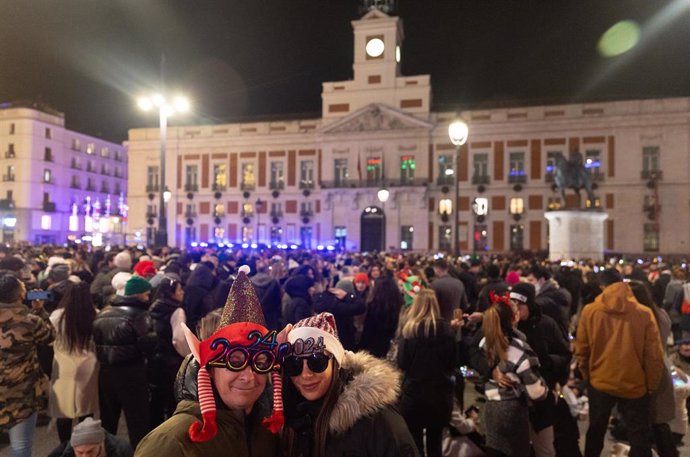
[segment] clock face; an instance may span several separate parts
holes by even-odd
[[[365,49],[368,56],[373,58],[380,57],[383,53],[385,48],[384,43],[380,38],[371,38],[367,43]]]

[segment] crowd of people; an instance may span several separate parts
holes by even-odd
[[[36,423],[53,419],[59,444],[50,456],[254,455],[265,456],[581,456],[578,420],[589,420],[583,455],[600,456],[608,430],[632,456],[675,456],[688,427],[687,400],[690,395],[690,287],[686,264],[666,265],[659,262],[555,263],[517,257],[452,258],[439,255],[337,253],[265,250],[96,249],[22,245],[0,250],[0,430],[9,434],[11,456],[30,456]],[[127,425],[127,440],[117,437],[121,415]],[[465,392],[476,392],[472,404],[466,404]]]

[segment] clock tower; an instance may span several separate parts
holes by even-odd
[[[389,15],[373,4],[364,16],[352,22],[354,42],[353,80],[347,81],[324,83],[322,95],[323,105],[323,118],[334,118],[347,115],[371,103],[380,103],[415,115],[424,119],[428,118],[431,91],[429,74],[410,77],[401,76],[400,66],[404,36],[402,18]]]

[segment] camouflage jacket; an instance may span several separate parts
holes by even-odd
[[[10,428],[46,406],[47,400],[48,378],[40,371],[37,355],[37,346],[50,344],[56,335],[46,310],[30,311],[28,307],[20,303],[0,303],[0,430]]]

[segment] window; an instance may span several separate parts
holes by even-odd
[[[284,166],[283,162],[279,161],[271,162],[271,171],[270,188],[274,190],[284,188]]]
[[[93,143],[89,143],[88,145],[87,143],[86,153],[90,155],[93,155],[95,152],[95,144]]]
[[[121,194],[121,184],[118,182],[117,181],[114,185],[114,193],[118,195]]]
[[[452,212],[452,200],[449,198],[439,199],[439,214],[449,216]]]
[[[472,184],[488,184],[489,177],[488,174],[488,162],[489,158],[487,153],[479,153],[474,155],[474,172],[472,180]]]
[[[278,226],[272,226],[270,230],[270,240],[271,244],[275,244],[283,242],[282,241],[282,237],[283,231],[282,227]]]
[[[214,219],[216,217],[223,217],[225,213],[225,204],[223,203],[218,203],[214,205],[213,215]]]
[[[438,227],[439,239],[439,250],[444,251],[452,251],[452,227],[448,225],[441,225]]]
[[[101,174],[105,175],[109,175],[110,173],[109,169],[107,165],[108,164],[102,164],[101,169]]]
[[[412,185],[414,181],[415,171],[416,166],[415,163],[414,156],[411,155],[401,156],[401,185]]]
[[[655,223],[644,223],[644,234],[643,245],[644,251],[652,251],[654,252],[659,251],[659,233],[657,227]]]
[[[402,225],[401,228],[401,236],[400,249],[405,250],[409,250],[413,249],[413,243],[414,227],[409,225]]]
[[[90,191],[94,191],[95,189],[93,178],[89,177],[88,179],[87,177],[87,185],[86,190]]]
[[[546,182],[552,182],[555,174],[556,157],[562,152],[558,151],[548,151],[546,157],[546,163],[545,178]]]
[[[47,139],[51,139],[52,137],[52,133],[51,128],[46,127],[45,130],[45,138]]]
[[[335,159],[334,163],[335,169],[335,187],[341,187],[346,186],[349,178],[348,167],[348,158],[342,158],[340,159]]]
[[[3,181],[14,181],[15,179],[15,166],[10,164],[7,168],[7,174],[3,177]]]
[[[658,146],[648,146],[643,148],[643,153],[642,176],[643,179],[650,179],[657,178],[661,176],[660,165],[660,152]]]
[[[550,210],[557,210],[561,209],[562,205],[561,198],[559,197],[549,197],[547,201],[547,209]]]
[[[80,151],[81,149],[81,144],[79,139],[75,138],[73,138],[71,148],[76,151]]]
[[[485,251],[489,249],[488,242],[488,232],[486,224],[476,224],[474,230],[474,251]]]
[[[80,167],[78,159],[73,157],[71,160],[71,162],[70,167],[73,169],[80,169]]]
[[[103,193],[110,193],[109,187],[109,183],[106,181],[102,181],[101,184],[101,188],[100,192]]]
[[[157,217],[157,205],[153,204],[148,204],[146,214],[147,218],[153,218]]]
[[[595,197],[593,203],[590,199],[586,198],[585,201],[585,206],[587,209],[594,208],[600,208],[601,206],[601,202],[599,197]]]
[[[114,159],[117,161],[121,161],[122,159],[122,155],[120,151],[118,150],[116,150]]]
[[[13,143],[9,143],[8,146],[8,148],[5,155],[5,158],[14,158],[16,154],[15,153],[15,148]]]
[[[524,225],[520,224],[510,225],[510,247],[511,251],[522,251],[524,248]]]
[[[52,150],[50,147],[46,147],[44,150],[44,161],[48,162],[52,162],[53,160]]]
[[[101,157],[106,158],[108,158],[110,154],[109,149],[106,147],[102,147],[100,153]]]
[[[16,131],[15,128],[15,123],[11,123],[10,125],[9,132],[10,135],[14,135]]]
[[[242,241],[245,242],[252,241],[253,239],[253,227],[248,225],[244,225],[242,228]]]
[[[313,216],[313,211],[312,202],[301,202],[300,205],[300,216],[303,217],[309,217]]]
[[[242,206],[242,214],[244,217],[248,217],[253,216],[254,212],[253,204],[250,202],[244,202]]]
[[[524,152],[511,152],[509,155],[509,172],[508,181],[511,183],[522,183],[526,182],[525,161],[525,156]]]
[[[196,242],[196,227],[192,226],[188,226],[186,227],[185,228],[185,240],[187,244],[192,244],[190,243]]]
[[[488,199],[484,197],[478,197],[473,200],[472,209],[475,215],[480,216],[487,216],[489,207]]]
[[[44,169],[43,176],[43,182],[46,183],[52,183],[52,173],[50,169]]]
[[[185,188],[186,191],[198,191],[198,165],[187,165],[185,169],[185,177],[186,181]]]
[[[314,160],[305,160],[300,162],[300,188],[304,189],[313,188],[314,186]]]
[[[79,177],[74,175],[73,175],[71,179],[71,183],[70,187],[73,188],[78,189],[80,188]]]
[[[227,186],[227,181],[226,164],[214,164],[213,169],[213,190],[220,191],[224,191]]]
[[[347,232],[347,228],[343,226],[336,226],[334,231],[335,245],[338,249],[338,250],[342,250],[346,249]]]
[[[225,235],[225,231],[222,227],[216,226],[214,229],[214,237],[216,241],[221,242],[224,240]]]
[[[159,166],[147,166],[147,192],[157,192],[159,189]]]
[[[380,157],[372,157],[367,159],[367,184],[370,186],[375,186],[380,185],[383,177],[382,174],[382,161]]]
[[[192,218],[196,217],[196,213],[195,206],[194,204],[188,204],[186,205],[185,216],[187,218]]]
[[[253,190],[255,187],[255,180],[254,163],[242,163],[242,177],[241,188],[244,190]]]
[[[300,236],[302,247],[306,249],[311,249],[312,247],[312,227],[310,226],[300,227]]]
[[[584,162],[584,166],[588,171],[593,180],[600,180],[603,176],[601,169],[601,151],[596,149],[590,149],[585,152]]]
[[[440,155],[438,159],[439,171],[437,182],[440,185],[453,183],[454,170],[453,157],[452,155]]]
[[[510,203],[510,214],[516,215],[517,214],[522,214],[524,210],[524,202],[523,198],[511,198]]]
[[[270,214],[272,218],[278,218],[282,217],[282,203],[278,202],[273,202],[272,201],[271,206]]]

